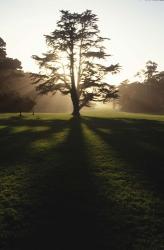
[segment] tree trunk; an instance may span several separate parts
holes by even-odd
[[[77,118],[81,117],[80,116],[79,108],[78,110],[77,107],[74,107],[73,110],[72,115]]]
[[[79,104],[79,100],[76,89],[74,86],[71,91],[71,98],[73,106],[73,110],[72,115],[75,117],[80,117],[80,113],[79,110],[80,112]]]
[[[70,58],[70,68],[71,84],[71,91],[70,91],[72,103],[73,105],[73,111],[72,113],[73,117],[79,118],[80,116],[80,114],[79,109],[80,111],[79,102],[79,98],[78,91],[77,87],[75,83],[74,68],[74,44],[73,31],[72,29],[72,33],[70,33],[71,46],[70,51],[71,51]]]
[[[71,52],[70,61],[70,67],[71,83],[72,87],[70,92],[71,94],[71,98],[73,106],[73,110],[72,115],[77,118],[81,117],[80,116],[80,114],[79,109],[80,111],[79,102],[79,97],[77,88],[75,84],[74,69],[74,50],[73,39],[72,42]]]

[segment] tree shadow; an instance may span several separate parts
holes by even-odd
[[[15,240],[11,240],[9,248],[14,247],[13,249],[50,249],[50,248],[63,250],[68,248],[75,249],[109,249],[110,246],[113,249],[117,249],[117,236],[114,236],[115,232],[115,226],[116,218],[106,221],[106,214],[103,214],[104,210],[109,209],[113,206],[113,202],[111,203],[98,195],[99,189],[89,162],[87,149],[81,125],[82,125],[83,119],[81,120],[74,118],[67,121],[69,132],[64,141],[44,154],[46,158],[48,154],[51,154],[51,159],[49,163],[53,166],[41,177],[36,185],[36,180],[37,179],[31,180],[33,186],[35,180],[37,191],[33,190],[33,194],[36,199],[32,204],[33,208],[30,208],[33,214],[30,219],[29,215],[27,216],[28,220],[28,227],[30,226],[29,232],[24,233],[21,237],[18,235]],[[41,166],[46,168],[48,166],[44,166],[44,159],[40,159],[42,160]],[[119,229],[121,228],[122,220],[120,215]],[[57,164],[55,161],[57,157],[57,154],[59,158]],[[39,189],[40,195],[36,193]],[[56,154],[53,159],[52,154]],[[114,215],[111,212],[111,217]],[[33,172],[29,174],[32,176]]]
[[[49,119],[47,120],[32,119],[28,120],[21,117],[21,118],[13,116],[7,119],[0,119],[1,125],[5,127],[0,129],[0,147],[1,151],[0,168],[4,167],[7,168],[11,166],[17,164],[21,164],[25,162],[30,162],[33,160],[40,160],[44,160],[44,151],[42,153],[42,157],[34,152],[33,152],[31,147],[32,143],[40,139],[50,139],[53,134],[56,134],[64,130],[69,128],[69,125],[67,121],[58,119],[54,120]],[[18,129],[18,131],[13,131],[14,127]],[[21,130],[18,128],[24,128]],[[51,152],[49,152],[48,154],[49,156]],[[45,152],[47,155],[47,150]],[[38,130],[35,128],[39,128]]]
[[[152,142],[156,139],[149,136],[153,124],[155,131],[159,132],[159,142],[154,142],[156,146],[161,146],[162,141],[160,138],[163,129],[162,125],[155,122],[150,122],[131,120],[128,121],[119,119],[102,119],[85,117],[81,119],[71,119],[67,121],[55,120],[38,120],[40,121],[22,119],[20,122],[15,120],[3,121],[5,125],[10,124],[8,128],[8,134],[10,137],[6,141],[10,146],[7,152],[8,146],[1,145],[2,155],[0,162],[12,175],[16,166],[27,163],[27,168],[23,174],[20,166],[18,169],[26,180],[21,184],[20,200],[17,205],[13,203],[9,204],[21,214],[20,219],[13,221],[12,216],[7,217],[8,231],[14,232],[7,236],[7,243],[2,245],[2,249],[9,250],[21,250],[32,249],[36,250],[49,249],[55,249],[64,250],[68,248],[73,249],[85,249],[120,250],[132,249],[138,233],[133,224],[129,225],[126,220],[128,212],[127,208],[113,199],[113,187],[109,181],[108,186],[109,192],[108,197],[100,194],[101,182],[95,175],[89,160],[88,153],[82,127],[83,123],[97,133],[106,143],[114,148],[121,157],[129,163],[133,171],[140,171],[142,158],[138,159],[137,157],[145,156],[145,152],[142,152],[143,148],[138,146],[140,139]],[[64,130],[68,130],[67,136],[61,139],[58,144],[54,145],[41,151],[31,151],[31,144],[40,139],[50,139],[54,134],[58,134]],[[36,131],[30,130],[20,131],[13,136],[12,129],[14,122],[16,126],[29,126],[33,127],[42,126],[48,126],[47,130]],[[14,147],[13,140],[17,140],[18,147]],[[2,128],[2,137],[6,135],[5,126],[4,133]],[[147,171],[147,167],[144,167],[145,175],[148,176]],[[156,183],[157,179],[151,175],[153,181]],[[103,129],[110,130],[109,134],[103,131]],[[19,153],[19,156],[11,152]]]
[[[53,181],[51,177],[54,165],[55,169],[60,163],[60,159],[57,146],[55,150],[52,146],[47,148],[45,147],[41,150],[38,151],[36,146],[33,150],[32,144],[40,140],[54,140],[53,136],[64,131],[69,128],[69,123],[64,120],[45,120],[33,119],[29,120],[22,118],[20,119],[16,117],[11,117],[7,119],[1,119],[0,140],[0,148],[1,152],[0,165],[1,192],[0,193],[1,197],[0,208],[0,217],[1,223],[0,227],[1,231],[0,240],[0,248],[5,249],[27,249],[26,246],[27,241],[21,242],[25,235],[30,235],[34,224],[36,224],[37,216],[40,212],[48,211],[43,206],[47,198],[52,199],[51,192],[49,197],[49,192],[53,187]],[[18,128],[17,132],[13,132],[14,127]],[[22,127],[26,129],[19,130]],[[43,211],[38,210],[43,209]]]
[[[3,158],[0,160],[5,163],[5,168],[11,168],[10,164],[12,159],[14,169],[15,164],[23,164],[27,158],[27,163],[32,164],[29,168],[27,173],[28,186],[22,186],[23,192],[31,202],[23,204],[24,224],[26,227],[22,228],[22,232],[18,231],[14,236],[8,237],[8,241],[5,249],[52,249],[64,249],[68,248],[75,249],[89,249],[96,248],[97,244],[101,245],[103,241],[99,225],[99,216],[97,219],[97,209],[99,201],[96,192],[89,166],[86,149],[81,127],[81,122],[77,119],[71,119],[67,122],[55,121],[33,121],[21,120],[21,125],[41,126],[50,125],[49,130],[37,132],[27,131],[18,132],[15,137],[19,143],[18,147],[14,148],[13,141],[11,137],[8,142],[10,146],[8,152],[6,147],[3,150]],[[30,152],[30,144],[41,138],[49,137],[54,133],[58,133],[65,128],[70,130],[65,140],[57,145],[42,152]],[[10,220],[7,222],[11,226],[11,230],[15,229]],[[12,154],[13,148],[16,154],[19,151],[19,157]],[[6,160],[7,155],[10,155],[10,160]],[[10,128],[8,132],[10,135]]]
[[[163,150],[164,144],[164,123],[159,121],[149,120],[144,119],[118,118],[107,119],[103,118],[89,117],[85,117],[84,122],[89,128],[102,138],[105,143],[114,149],[118,157],[126,163],[127,163],[129,167],[128,170],[132,172],[132,174],[136,173],[140,174],[140,177],[147,180],[151,185],[154,190],[159,194],[164,195],[164,164],[163,166],[164,158]]]

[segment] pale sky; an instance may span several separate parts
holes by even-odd
[[[92,11],[99,16],[99,27],[103,36],[108,37],[111,39],[108,46],[108,52],[113,56],[109,58],[111,63],[118,63],[123,67],[120,73],[111,78],[111,83],[118,83],[126,79],[131,79],[137,71],[144,67],[146,61],[153,60],[159,64],[159,70],[164,70],[164,0],[108,0],[46,0],[0,0],[0,36],[4,39],[7,44],[7,52],[9,57],[18,58],[22,63],[23,69],[26,71],[36,71],[37,67],[35,63],[31,58],[32,54],[40,55],[46,51],[45,39],[42,35],[47,34],[55,30],[56,22],[60,16],[59,10],[63,9],[72,11],[81,12],[87,9],[94,10]]]

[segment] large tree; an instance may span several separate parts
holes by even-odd
[[[36,56],[32,56],[39,64],[41,70],[39,74],[34,74],[34,83],[39,84],[36,88],[41,94],[45,94],[51,92],[54,94],[58,91],[65,95],[70,94],[73,106],[73,116],[80,116],[80,109],[86,106],[90,106],[92,102],[107,102],[114,98],[118,97],[116,88],[104,81],[108,73],[116,73],[119,69],[119,65],[108,65],[108,60],[106,60],[110,55],[106,53],[106,49],[103,42],[108,39],[100,36],[100,32],[97,23],[98,19],[96,15],[92,13],[89,9],[82,13],[72,13],[62,10],[60,19],[57,23],[57,27],[50,35],[46,35],[46,41],[49,49],[47,53],[44,53],[42,57]],[[105,61],[105,64],[101,63]]]
[[[21,63],[18,59],[14,59],[9,57],[7,57],[6,50],[6,44],[2,38],[0,36],[0,82],[1,84],[7,80],[14,77],[14,76],[18,76],[22,75],[19,73],[21,73],[20,69],[22,69],[21,64]]]
[[[22,70],[21,62],[17,59],[14,59],[7,56],[6,49],[6,44],[4,40],[0,37],[0,112],[14,112],[31,111],[35,104],[34,94],[36,96],[34,92],[34,90],[30,92],[30,96],[28,92],[25,90],[29,88],[28,87],[26,83],[25,74]],[[30,89],[31,87],[29,83]]]

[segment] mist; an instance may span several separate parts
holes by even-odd
[[[21,80],[21,84],[23,84],[23,88],[21,89],[19,86],[18,91],[19,91],[21,95],[32,96],[35,100],[36,104],[33,109],[36,112],[51,113],[71,112],[72,106],[69,96],[65,96],[59,93],[57,93],[54,95],[53,95],[50,93],[46,95],[39,95],[37,91],[36,90],[36,86],[34,85],[30,76],[30,74],[26,73],[24,79]]]

